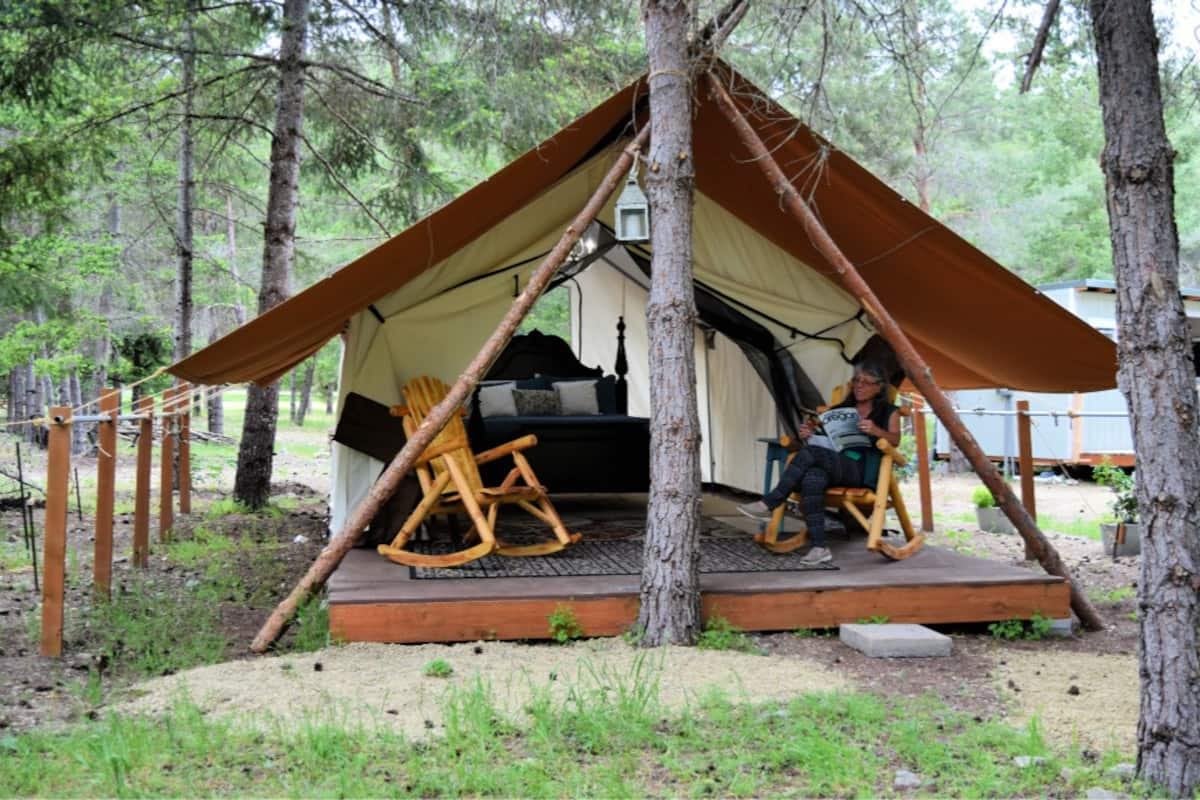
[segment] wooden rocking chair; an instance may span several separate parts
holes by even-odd
[[[529,435],[478,454],[472,454],[461,415],[454,416],[418,459],[415,468],[424,495],[390,545],[378,545],[378,552],[393,561],[411,566],[442,567],[459,566],[495,552],[508,556],[535,556],[555,552],[579,540],[580,536],[567,531],[549,499],[546,488],[539,483],[522,451],[538,444],[536,436]],[[455,553],[436,555],[415,553],[404,548],[421,523],[431,514],[464,511],[473,522],[464,539],[479,538],[477,543]],[[556,538],[549,541],[527,545],[508,545],[496,538],[494,528],[499,507],[504,504],[516,504],[551,528]],[[447,395],[448,387],[436,378],[420,377],[409,382],[402,390],[406,405],[392,408],[393,415],[402,416],[405,433],[410,437],[431,409]],[[498,487],[483,487],[478,466],[511,455],[515,465]]]
[[[845,510],[867,531],[867,550],[881,553],[891,560],[904,560],[919,551],[924,542],[924,536],[914,531],[892,467],[906,465],[906,458],[885,439],[879,438],[875,445],[882,453],[877,482],[874,489],[862,487],[827,487],[825,494],[825,506]],[[805,546],[808,540],[807,529],[780,541],[778,536],[786,509],[786,502],[776,508],[764,531],[754,536],[756,541],[772,552],[787,553]],[[887,509],[893,509],[906,539],[906,544],[898,547],[885,541],[882,535]],[[839,402],[849,387],[838,387],[833,394],[833,405]],[[895,404],[896,389],[889,386],[889,399]],[[912,413],[907,406],[900,406],[901,416],[908,416]],[[786,436],[779,441],[786,448],[794,443]],[[862,509],[870,509],[870,516],[864,516]],[[794,453],[788,457],[787,464],[795,457]]]

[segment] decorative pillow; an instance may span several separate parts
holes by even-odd
[[[518,413],[514,398],[515,390],[515,382],[505,382],[480,387],[478,392],[480,415],[485,418],[493,417],[516,416]]]
[[[538,374],[537,378],[547,381],[551,384],[584,381],[595,382],[598,405],[600,414],[618,414],[616,395],[616,377],[612,375],[607,375],[600,378],[563,378]],[[517,388],[526,388],[519,384]]]
[[[511,392],[515,402],[517,416],[558,416],[561,412],[558,393],[553,390],[525,389],[516,389]]]
[[[600,413],[600,404],[596,400],[596,380],[564,380],[554,385],[554,391],[558,392],[558,402],[563,408],[563,414],[571,416],[592,416]]]
[[[598,403],[595,380],[584,380],[580,381],[557,382],[552,385],[557,393],[563,415],[596,415],[600,413]]]

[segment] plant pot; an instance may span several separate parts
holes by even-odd
[[[1016,534],[1016,529],[1000,507],[976,507],[976,514],[980,530],[987,532],[1005,534]]]
[[[1117,556],[1133,556],[1140,555],[1140,531],[1138,523],[1125,523],[1125,539],[1123,544],[1117,546]],[[1100,525],[1103,549],[1105,553],[1111,555],[1113,551],[1113,542],[1116,535],[1117,523],[1101,523]]]

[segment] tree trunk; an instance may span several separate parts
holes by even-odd
[[[95,423],[79,423],[71,425],[71,455],[81,455],[87,451],[87,433],[95,428]],[[83,405],[83,393],[77,371],[73,369],[64,380],[65,386],[69,395],[69,404],[74,409],[80,409]],[[94,409],[88,409],[86,413],[96,413]],[[77,410],[76,414],[85,413]]]
[[[223,397],[220,393],[223,387],[219,386],[208,387],[206,404],[207,428],[208,432],[223,435],[224,431],[223,402]],[[220,337],[220,329],[217,314],[210,314],[209,345],[214,342]]]
[[[232,190],[225,193],[226,215],[226,240],[231,281],[235,291],[234,310],[237,327],[244,325],[246,321],[246,315],[245,308],[241,300],[242,290],[238,265],[238,259],[236,241],[236,226],[235,222]]]
[[[638,625],[644,645],[693,644],[701,627],[699,579],[700,433],[695,389],[694,330],[696,316],[692,269],[692,217],[694,174],[691,122],[692,70],[687,58],[690,11],[687,0],[645,0],[643,7],[650,75],[651,144],[645,181],[651,210],[653,259],[650,294],[647,309],[650,368],[651,435],[651,480]]]
[[[277,112],[273,134],[262,274],[257,313],[262,314],[285,300],[290,292],[290,273],[293,260],[303,111],[304,69],[302,62],[307,28],[308,0],[285,0],[282,36],[280,49]],[[247,403],[234,486],[234,498],[251,508],[263,507],[268,499],[278,412],[278,381],[266,387],[251,385],[248,390]]]
[[[316,368],[316,356],[313,356],[305,363],[304,376],[301,385],[301,391],[297,410],[294,421],[297,426],[302,427],[310,407],[312,391]]]
[[[326,415],[332,416],[334,412],[334,398],[336,393],[335,388],[335,384],[330,383],[324,387],[325,393],[325,411]]]
[[[297,372],[294,368],[289,375],[289,420],[294,425],[296,424],[297,412]]]
[[[180,129],[178,205],[178,228],[176,238],[178,258],[178,270],[176,278],[176,328],[174,357],[176,361],[186,358],[192,351],[193,222],[194,216],[193,129],[195,38],[192,25],[194,10],[193,0],[188,0],[183,19],[183,48],[181,56],[181,80],[183,87],[183,105]]]
[[[1178,240],[1174,217],[1173,152],[1165,132],[1157,55],[1158,45],[1150,1],[1114,3],[1107,0],[1091,0],[1090,9],[1096,43],[1106,145],[1102,155],[1117,291],[1118,381],[1129,407],[1134,440],[1142,548],[1139,586],[1141,709],[1139,725],[1138,773],[1176,797],[1191,797],[1200,787],[1200,535],[1200,448],[1198,444],[1197,398],[1189,332],[1178,285]]]

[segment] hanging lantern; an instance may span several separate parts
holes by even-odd
[[[636,166],[629,174],[626,184],[615,205],[616,225],[616,237],[619,241],[632,242],[645,242],[649,240],[649,208],[647,200],[638,184]]]

